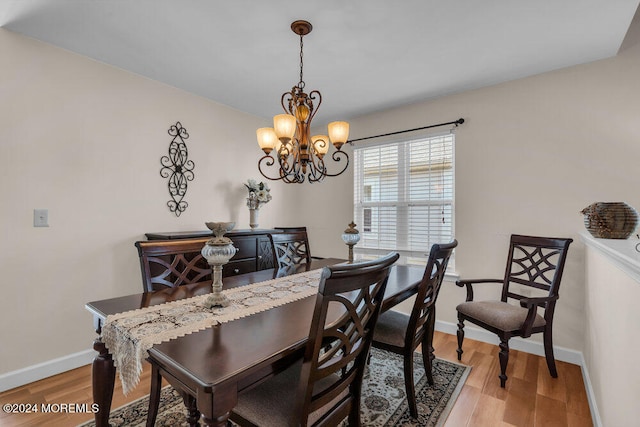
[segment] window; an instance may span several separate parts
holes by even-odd
[[[454,133],[442,134],[396,142],[358,147],[354,150],[354,216],[361,231],[361,240],[354,249],[362,257],[378,256],[392,250],[400,252],[405,262],[411,264],[426,264],[426,257],[432,244],[450,242],[454,235]],[[453,269],[453,258],[448,265]]]

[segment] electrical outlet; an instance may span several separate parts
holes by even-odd
[[[48,209],[34,209],[34,227],[49,227],[48,220]]]

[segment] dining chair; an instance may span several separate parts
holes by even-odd
[[[287,426],[335,426],[347,417],[350,426],[360,426],[360,404],[362,381],[375,325],[378,318],[391,265],[400,257],[397,253],[391,253],[376,260],[354,264],[325,267],[321,275],[310,331],[303,358],[289,367],[250,390],[239,395],[238,402],[231,415],[231,420],[242,426],[282,427]],[[341,313],[338,321],[327,322],[328,312]]]
[[[459,361],[463,353],[462,347],[464,336],[464,321],[466,320],[498,335],[500,342],[499,358],[501,371],[499,376],[501,385],[504,389],[507,378],[506,371],[509,355],[509,338],[516,336],[528,339],[532,334],[542,332],[547,366],[553,378],[558,378],[553,350],[552,333],[553,321],[556,303],[559,297],[559,289],[569,246],[573,240],[569,238],[552,238],[518,235],[511,235],[505,274],[503,279],[486,279],[458,280],[455,285],[466,288],[466,302],[459,304],[456,308],[458,313],[457,350]],[[502,283],[500,300],[474,301],[474,285],[481,283]],[[537,312],[539,307],[545,310],[542,315]],[[509,303],[513,300],[519,302],[519,306]]]
[[[436,314],[436,302],[445,274],[449,260],[458,242],[454,240],[450,243],[432,245],[428,257],[423,277],[419,285],[415,300],[410,315],[393,310],[389,310],[381,314],[374,333],[372,346],[383,349],[403,356],[404,376],[408,405],[412,417],[418,418],[413,372],[415,349],[421,344],[422,358],[426,376],[429,384],[433,386],[432,364],[434,347],[432,346]]]
[[[211,236],[195,239],[138,241],[134,243],[138,250],[142,275],[143,291],[147,292],[176,287],[181,285],[204,282],[212,280],[212,270],[207,261],[201,254],[201,250]]]
[[[273,233],[269,235],[271,242],[276,270],[275,276],[279,277],[290,274],[301,264],[309,264],[311,260],[310,250],[308,238],[306,231],[300,230],[295,231],[287,231],[280,233]]]

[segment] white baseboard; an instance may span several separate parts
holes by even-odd
[[[582,352],[577,351],[560,347],[554,346],[554,355],[557,360],[577,365],[581,367],[582,374],[589,405],[592,417],[592,421],[595,427],[602,427],[602,423],[597,406],[594,393],[585,360]],[[509,348],[544,357],[544,346],[542,342],[515,337],[509,341]],[[466,324],[464,329],[466,338],[497,345],[499,344],[499,340],[496,335],[486,330],[476,328]],[[435,330],[452,335],[456,335],[457,331],[457,325],[453,323],[436,320]]]
[[[584,357],[582,357],[581,365],[582,369],[583,380],[587,394],[588,401],[592,416],[592,422],[595,427],[603,427],[602,421],[600,417],[595,396],[589,374]]]
[[[0,392],[8,390],[64,372],[86,365],[92,362],[96,354],[93,349],[79,352],[41,363],[10,372],[0,375]]]

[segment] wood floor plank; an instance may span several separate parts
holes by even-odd
[[[528,382],[537,382],[537,378],[539,374],[539,361],[540,357],[532,354],[524,353],[527,357],[526,367],[524,375],[522,379]],[[542,374],[543,374],[548,373],[547,371],[543,371]],[[546,364],[544,368],[546,369]]]
[[[496,398],[488,395],[482,394],[478,400],[477,404],[476,404],[471,418],[469,422],[469,426],[495,426],[500,424],[503,419],[505,408],[505,401]]]
[[[482,393],[480,389],[465,384],[456,402],[445,423],[444,427],[463,427],[468,425],[476,405]]]
[[[567,427],[592,427],[593,425],[592,421],[590,417],[585,417],[574,414],[567,412]]]
[[[567,393],[564,375],[557,378],[551,377],[546,362],[545,358],[541,357],[538,360],[538,369],[539,373],[538,378],[538,393],[549,398],[564,402],[567,402]],[[556,362],[558,367],[562,362]]]
[[[491,370],[492,364],[494,361],[492,356],[484,353],[473,351],[470,358],[465,359],[463,356],[462,363],[467,364],[474,367],[473,368],[467,380],[467,384],[478,388],[482,390],[483,389],[488,375]]]
[[[536,402],[536,394],[537,383],[528,382],[514,376],[508,380],[509,390],[505,403],[505,409],[503,421],[512,425],[531,427],[534,426]]]
[[[576,415],[579,418],[586,418],[591,420],[590,413],[590,409],[588,404],[588,400],[582,375],[582,370],[580,366],[566,363],[561,363],[558,365],[559,373],[565,381],[567,394],[567,409],[568,413]]]
[[[500,370],[499,360],[492,358],[492,361],[490,365],[490,369],[486,377],[483,389],[483,393],[494,397],[504,401],[507,399],[511,385],[511,381],[508,380],[504,388],[501,387],[499,378]],[[507,374],[511,378],[511,369],[508,365]]]
[[[526,373],[528,354],[526,353],[515,350],[511,350],[510,353],[509,365],[510,371],[508,375],[515,378],[524,379]]]
[[[566,408],[566,403],[561,401],[550,398],[540,394],[536,395],[536,402],[535,427],[566,427],[568,424]]]
[[[537,381],[538,369],[538,356],[521,351],[515,350],[510,350],[510,355],[507,376],[517,378],[529,382],[533,382]]]
[[[456,350],[457,348],[457,340],[455,335],[443,334],[435,334],[434,339],[434,353],[436,357],[443,358],[449,358],[451,354],[457,355]],[[436,341],[436,337],[442,337],[437,340]],[[456,356],[454,361],[457,361],[457,356]]]
[[[445,427],[548,426],[559,425],[573,427],[587,427],[592,425],[588,402],[579,366],[558,362],[559,379],[553,379],[549,375],[544,358],[512,350],[507,373],[509,377],[506,389],[499,390],[499,373],[498,349],[496,345],[465,339],[462,363],[472,366],[471,372],[446,422]],[[66,403],[89,404],[93,403],[91,385],[91,366],[85,366],[71,371],[0,393],[0,403]],[[24,427],[40,426],[65,427],[77,425],[92,418],[93,414],[8,414],[0,411],[0,427]],[[150,369],[145,362],[139,385],[127,396],[123,396],[120,381],[116,380],[112,409],[116,408],[148,394],[150,386]],[[457,338],[453,335],[436,332],[434,339],[435,355],[440,358],[457,362]]]

